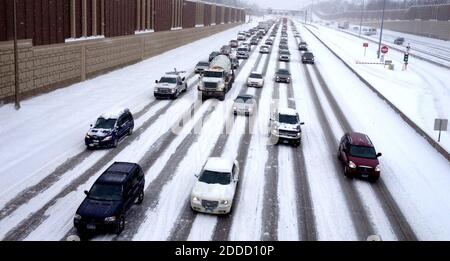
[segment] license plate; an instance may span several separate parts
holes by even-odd
[[[288,144],[289,142],[290,141],[284,140],[283,139],[283,143]]]
[[[94,145],[95,144],[98,144],[100,142],[97,140],[93,140]]]
[[[96,229],[96,225],[94,224],[87,224],[87,229],[91,230],[95,230]]]
[[[362,174],[363,179],[364,178],[368,178],[369,175],[367,174]]]

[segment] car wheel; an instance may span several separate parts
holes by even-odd
[[[133,128],[130,128],[128,134],[130,136],[131,136],[133,132]]]
[[[183,92],[187,92],[187,87],[188,87],[186,82],[184,90],[183,91]]]
[[[118,221],[116,225],[115,232],[114,230],[115,234],[119,235],[124,229],[125,225],[125,220],[124,216],[121,216]]]
[[[144,190],[141,190],[139,193],[136,203],[137,204],[141,204],[143,202],[144,198]]]
[[[115,148],[118,146],[118,139],[116,138],[113,143],[112,147]]]
[[[376,176],[374,177],[369,177],[369,182],[374,183],[378,181],[379,177],[380,176]]]
[[[223,95],[219,97],[220,102],[221,101],[224,101],[225,99],[225,95]]]
[[[344,169],[344,174],[347,178],[352,179],[354,178],[349,174],[348,166],[345,166]]]

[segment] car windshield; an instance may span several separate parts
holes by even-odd
[[[350,146],[350,154],[351,156],[361,158],[376,159],[377,157],[375,149],[373,147],[359,146],[354,145]]]
[[[159,82],[162,83],[171,83],[173,84],[177,82],[176,78],[168,77],[162,77]]]
[[[107,184],[97,183],[99,184],[94,184],[89,193],[89,197],[90,199],[106,201],[116,201],[121,200],[122,196],[122,186],[114,184]]]
[[[218,172],[206,170],[204,170],[199,179],[200,182],[203,182],[209,184],[217,184],[226,185],[230,184],[231,180],[231,175],[230,173]]]
[[[253,96],[238,96],[235,100],[235,102],[242,103],[251,103],[253,100],[254,99]]]
[[[292,124],[297,124],[298,122],[297,116],[293,115],[281,114],[279,114],[279,119],[277,120],[281,123]]]
[[[238,51],[242,52],[246,52],[247,50],[247,48],[239,48]]]
[[[291,53],[289,51],[283,50],[284,51],[280,51],[280,53],[285,55],[289,55]]]
[[[263,78],[261,74],[252,73],[251,75],[250,73],[250,78],[258,79],[262,79]]]
[[[290,74],[289,71],[285,70],[280,70],[279,69],[278,74],[285,75],[289,75]]]
[[[311,53],[304,53],[304,56],[307,57],[313,57],[313,54]]]
[[[199,66],[209,66],[209,63],[205,62],[200,62],[196,65]]]
[[[222,76],[222,72],[208,71],[207,70],[204,74],[204,77],[221,78]]]
[[[111,119],[99,118],[96,123],[94,127],[94,128],[103,129],[113,129],[117,120],[118,119]]]

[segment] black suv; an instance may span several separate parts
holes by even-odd
[[[313,53],[309,52],[304,52],[302,56],[302,63],[304,64],[311,63],[309,64],[314,64],[315,60],[314,62],[314,57]]]
[[[135,203],[140,204],[144,198],[144,188],[145,180],[144,173],[141,167],[137,163],[115,162],[97,179],[89,191],[85,191],[86,197],[77,210],[74,219],[74,226],[82,237],[97,231],[112,231],[117,234],[121,233],[125,226],[125,218],[127,210]]]
[[[133,117],[131,113],[127,108],[123,110],[113,114],[104,114],[97,119],[95,125],[91,125],[91,128],[88,132],[85,137],[85,144],[87,148],[106,147],[116,147],[119,141],[127,135],[131,135],[133,131],[134,125],[134,121]]]

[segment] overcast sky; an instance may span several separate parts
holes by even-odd
[[[243,0],[250,3],[255,3],[259,5],[260,7],[264,8],[283,9],[289,9],[287,10],[294,9],[300,9],[303,5],[304,3],[308,3],[312,1],[304,0]]]

